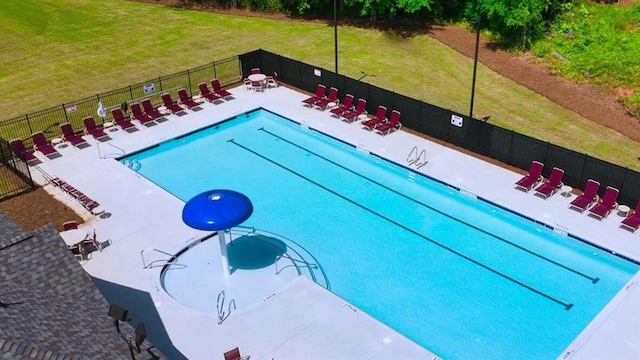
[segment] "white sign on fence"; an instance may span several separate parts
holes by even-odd
[[[460,116],[453,114],[451,116],[451,124],[458,127],[462,127],[463,125],[463,118]]]
[[[144,88],[144,93],[147,94],[153,93],[155,91],[155,87],[154,83],[152,83],[144,85],[143,90]]]

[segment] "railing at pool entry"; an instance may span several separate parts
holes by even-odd
[[[231,300],[228,305],[228,310],[226,313],[224,309],[225,297],[225,290],[223,290],[218,294],[217,301],[217,305],[216,303],[218,318],[218,325],[222,324],[230,315],[232,311],[232,305],[234,310],[238,309],[237,308],[235,303],[235,299]]]
[[[143,265],[143,269],[151,269],[157,267],[163,267],[168,265],[173,266],[177,266],[183,268],[187,266],[183,264],[176,263],[177,256],[161,250],[153,248],[149,248],[141,250],[141,256]],[[168,256],[168,258],[155,259],[151,261],[147,264],[147,260],[145,257],[145,252],[149,253],[150,252],[157,253]]]
[[[260,237],[272,238],[281,241],[288,247],[284,249],[284,253],[275,258],[276,275],[286,268],[292,267],[301,275],[305,274],[313,281],[326,289],[330,290],[330,283],[322,267],[312,254],[311,254],[299,244],[292,240],[274,233],[252,227],[242,226],[237,226],[228,230],[231,239],[229,243],[232,243],[234,237],[247,236],[254,237],[263,241]],[[279,268],[279,261],[283,259],[288,259],[292,264]]]
[[[99,158],[102,159],[112,158],[116,158],[120,157],[126,153],[124,149],[121,148],[110,143],[103,143],[99,141],[96,142]],[[103,155],[102,152],[101,144],[105,146],[108,146],[113,148],[117,150],[114,152],[107,153]]]

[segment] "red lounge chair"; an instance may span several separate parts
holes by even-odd
[[[16,151],[20,154],[27,163],[35,162],[39,162],[39,159],[34,155],[32,151],[28,150],[24,145],[23,141],[20,139],[14,139],[10,141],[10,144],[13,148]]]
[[[167,120],[162,113],[155,108],[152,104],[150,99],[144,99],[141,104],[144,110],[145,114],[146,114],[153,118],[153,120],[157,122],[161,122]]]
[[[125,118],[123,113],[121,109],[117,108],[116,109],[112,109],[112,114],[115,125],[128,132],[133,132],[138,130],[138,129],[135,125],[130,122],[130,120]]]
[[[93,117],[86,117],[82,120],[85,126],[84,133],[91,136],[96,140],[103,141],[109,139],[109,136],[102,129],[98,128]]]
[[[562,179],[564,172],[561,168],[554,167],[551,172],[549,179],[544,183],[536,188],[535,189],[535,194],[546,199],[547,199],[556,193],[560,188],[563,184]]]
[[[607,187],[603,196],[602,200],[592,207],[589,211],[589,215],[595,217],[601,221],[606,218],[613,209],[617,207],[617,198],[620,190],[609,186]]]
[[[138,103],[132,103],[131,102],[130,107],[132,113],[132,117],[133,119],[138,121],[142,124],[146,126],[148,126],[157,125],[157,124],[152,116],[144,112],[143,111]]]
[[[400,129],[402,126],[399,120],[401,115],[399,111],[393,110],[390,118],[388,122],[377,126],[373,130],[377,133],[383,136]]]
[[[624,228],[632,232],[633,232],[637,231],[640,226],[640,202],[639,202],[635,210],[632,214],[628,216],[621,222],[620,227]]]
[[[353,110],[353,106],[354,96],[350,94],[347,94],[342,104],[339,106],[330,110],[330,115],[337,118],[345,112]]]
[[[173,114],[186,114],[185,109],[183,108],[174,101],[169,93],[165,93],[161,95],[161,96],[163,103],[163,104],[167,109],[169,111]]]
[[[234,99],[233,94],[226,90],[222,88],[218,79],[213,79],[211,81],[213,92],[218,95],[225,100],[232,99]]]
[[[328,106],[335,106],[339,103],[338,96],[338,89],[334,87],[331,87],[328,96],[313,103],[312,106],[313,107],[317,108],[322,111],[326,110]]]
[[[597,193],[599,189],[600,183],[594,180],[589,179],[582,194],[575,199],[570,203],[569,208],[576,210],[582,213],[590,206],[598,201],[599,197]]]
[[[277,72],[274,72],[272,76],[265,79],[265,85],[267,88],[274,87],[279,87],[278,78]]]
[[[78,225],[77,225],[76,221],[68,221],[64,223],[63,224],[63,231],[78,229]]]
[[[528,192],[539,183],[542,179],[542,174],[541,176],[542,170],[544,165],[540,162],[536,161],[533,161],[530,166],[529,173],[515,183],[515,188]]]
[[[241,356],[240,353],[239,348],[235,348],[230,350],[224,353],[224,360],[247,360],[251,357],[249,356]]]
[[[198,85],[200,92],[201,96],[205,98],[208,101],[214,103],[218,103],[222,101],[220,96],[210,91],[206,83],[201,83]]]
[[[358,120],[361,115],[366,115],[367,113],[365,109],[366,109],[366,100],[360,98],[357,103],[355,109],[341,114],[340,116],[341,120],[346,122],[351,123],[357,120]]]
[[[44,155],[50,158],[54,158],[60,156],[60,153],[50,144],[48,142],[42,132],[37,132],[31,135],[34,143],[34,150],[39,151]]]
[[[376,115],[374,118],[366,120],[361,123],[362,128],[367,130],[371,130],[380,125],[387,122],[386,114],[387,110],[386,106],[379,105]]]
[[[63,134],[64,140],[70,143],[77,148],[82,148],[90,145],[80,136],[76,135],[72,127],[69,123],[60,124],[60,128]]]
[[[185,89],[180,89],[179,91],[178,89],[178,94],[180,101],[180,103],[184,105],[189,109],[199,108],[199,105],[201,105],[201,103],[195,101],[190,97],[188,95]]]
[[[323,84],[318,84],[316,90],[315,95],[308,98],[302,101],[304,107],[305,106],[310,107],[316,102],[326,97],[324,95],[326,88]]]

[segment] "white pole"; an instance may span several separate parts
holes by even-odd
[[[220,230],[222,231],[218,231],[219,242],[221,255],[222,259],[223,275],[225,276],[229,276],[230,274],[229,264],[228,257],[226,240],[225,239],[224,230]]]

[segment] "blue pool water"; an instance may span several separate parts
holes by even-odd
[[[218,188],[232,189],[247,195],[253,201],[254,213],[243,225],[264,229],[296,241],[317,259],[331,283],[331,291],[397,331],[445,359],[555,359],[638,270],[639,266],[565,236],[480,200],[463,195],[454,189],[329,138],[265,111],[260,110],[123,159],[127,163],[139,163],[139,173],[184,201],[206,190]]]

